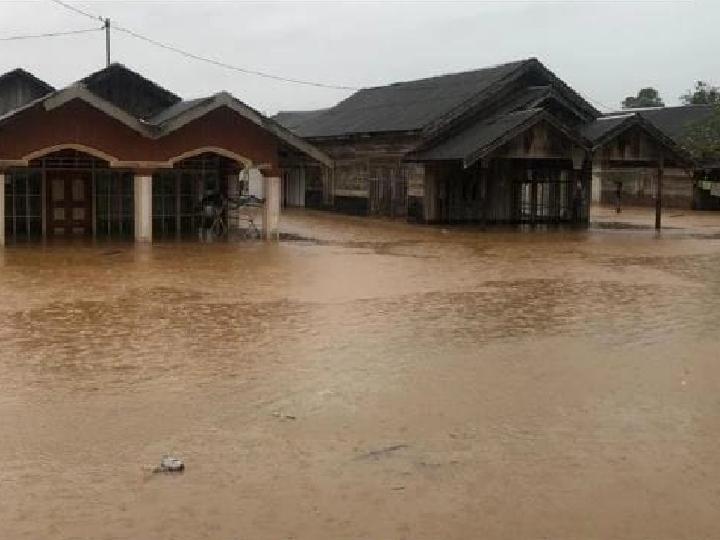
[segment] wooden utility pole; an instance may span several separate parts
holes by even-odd
[[[110,67],[109,66],[111,61],[110,60],[110,18],[105,18],[104,23],[105,32],[106,36],[106,66]]]
[[[658,164],[657,180],[656,195],[656,207],[655,226],[656,230],[660,230],[661,228],[662,197],[662,193],[664,170],[664,154],[661,152],[659,157]]]

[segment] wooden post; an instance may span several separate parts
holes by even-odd
[[[662,195],[662,190],[664,171],[664,156],[661,151],[658,162],[657,180],[656,193],[656,207],[655,226],[656,230],[661,230]]]
[[[487,227],[489,210],[489,179],[490,173],[489,164],[489,160],[485,158],[480,160],[481,187],[482,203],[482,224],[483,228]]]

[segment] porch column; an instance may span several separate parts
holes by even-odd
[[[664,171],[664,157],[663,153],[660,153],[658,164],[657,176],[656,197],[656,206],[655,227],[656,231],[661,229],[662,200],[662,194]]]
[[[263,176],[265,203],[263,217],[263,223],[264,235],[267,240],[277,240],[279,236],[279,225],[281,194],[281,178],[274,176],[271,177]]]
[[[6,178],[4,173],[0,171],[0,246],[5,246],[5,178]]]
[[[152,175],[145,172],[134,174],[134,220],[135,242],[152,242]]]

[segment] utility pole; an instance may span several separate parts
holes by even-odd
[[[109,68],[110,64],[110,21],[109,17],[104,19],[104,24],[106,39],[106,64]]]

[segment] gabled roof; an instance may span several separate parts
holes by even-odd
[[[21,68],[17,68],[0,75],[0,85],[14,78],[17,78],[26,80],[41,90],[47,93],[54,91],[53,87],[44,81],[40,79],[31,73]]]
[[[220,107],[227,107],[257,125],[274,135],[284,142],[328,166],[332,166],[332,161],[329,156],[282,126],[236,98],[227,92],[221,92],[212,96],[178,103],[162,112],[144,123],[156,130],[155,137],[162,137],[172,132]]]
[[[46,111],[60,107],[73,100],[81,100],[132,129],[147,138],[160,138],[203,116],[220,107],[226,107],[272,134],[286,144],[295,148],[328,166],[332,166],[332,161],[328,155],[236,98],[227,92],[221,92],[212,96],[184,101],[123,66],[115,64],[63,89],[48,94],[0,116],[0,124],[31,108],[42,106]],[[139,109],[128,105],[128,101],[115,91],[108,92],[104,90],[97,91],[115,77],[114,73],[124,77],[129,77],[141,94],[152,96],[147,103],[157,104],[164,100],[173,102],[146,119],[136,115]],[[85,81],[89,81],[94,90],[89,89]]]
[[[359,133],[420,130],[428,123],[447,113],[476,94],[484,92],[516,71],[526,61],[519,61],[466,72],[444,75],[360,90],[311,121],[302,123],[297,130],[298,134],[305,137],[328,137]]]
[[[582,133],[592,144],[592,150],[598,150],[612,139],[634,126],[638,126],[669,150],[683,163],[692,163],[693,159],[687,151],[672,137],[658,127],[655,123],[650,121],[643,112],[624,112],[626,113],[613,114],[602,117],[589,124],[583,129]]]
[[[336,137],[365,133],[434,131],[445,126],[501,93],[513,82],[533,70],[546,82],[561,89],[577,106],[585,111],[589,118],[599,116],[599,112],[534,58],[531,58],[476,70],[433,77],[360,90],[337,105],[320,114],[309,115],[293,128],[296,133],[304,137]],[[280,116],[279,121],[286,121],[286,126],[290,127],[290,123]]]
[[[119,63],[115,63],[86,77],[80,81],[89,91],[138,118],[148,118],[181,101],[180,97],[136,72]]]
[[[478,160],[486,156],[516,136],[542,121],[547,122],[562,132],[581,147],[586,149],[589,145],[589,141],[573,131],[568,129],[558,120],[545,110],[538,108],[533,108],[499,115],[471,125],[466,129],[445,140],[433,147],[410,155],[408,159],[414,161],[462,160],[464,167],[469,167]]]
[[[50,93],[54,91],[53,87],[21,68],[18,68],[0,75],[0,116],[21,107],[34,100]]]

